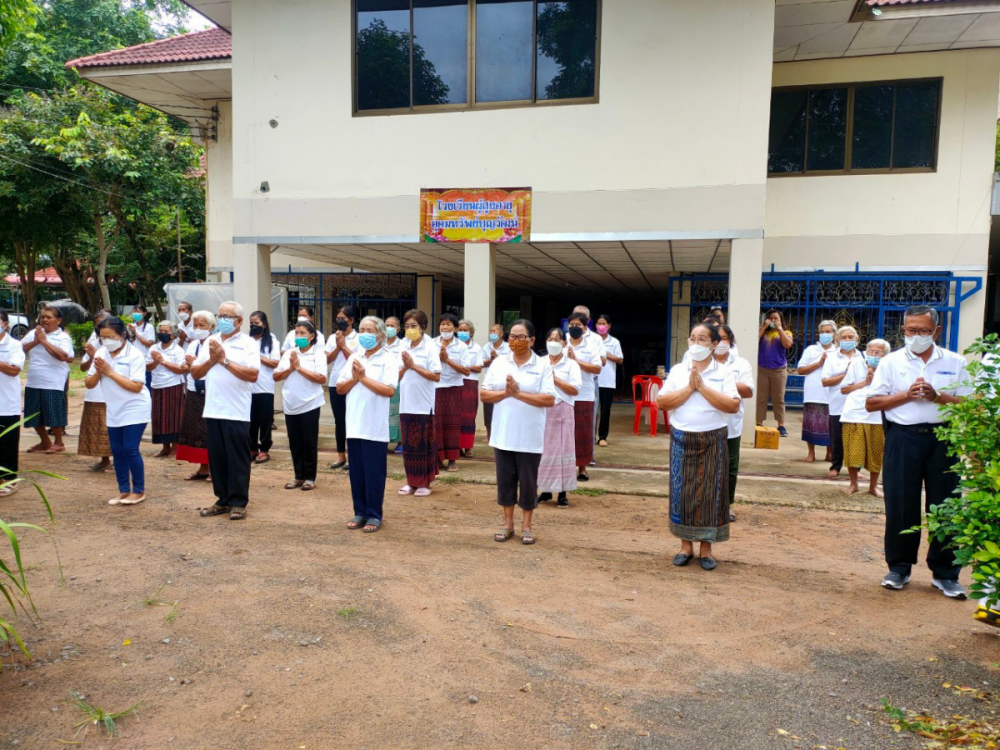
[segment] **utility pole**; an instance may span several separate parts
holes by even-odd
[[[180,211],[178,206],[176,213],[177,245],[177,278],[179,283],[183,283],[182,260],[181,224],[180,221]]]

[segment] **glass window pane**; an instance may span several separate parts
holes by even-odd
[[[454,104],[467,103],[468,60],[468,0],[413,0],[413,85],[414,105]]]
[[[537,20],[536,99],[541,100],[593,97],[595,86],[597,16],[597,0],[575,0],[553,1],[539,0]]]
[[[937,116],[940,88],[940,81],[901,83],[896,86],[896,106],[893,151],[893,168],[933,167],[935,147],[937,135]]]
[[[409,0],[357,0],[357,91],[359,111],[381,109],[410,107],[410,23]]]
[[[805,90],[772,92],[769,136],[768,173],[795,173],[804,171],[805,134],[806,130],[806,105],[807,93]]]
[[[530,100],[532,96],[533,36],[534,0],[480,0],[477,4],[476,35],[476,102],[489,102]]]
[[[845,165],[847,108],[847,88],[815,89],[809,92],[809,106],[807,156],[807,171],[826,170],[843,170]]]
[[[854,119],[853,123],[851,169],[889,169],[892,137],[892,118],[894,87],[889,85],[857,87],[855,91]]]

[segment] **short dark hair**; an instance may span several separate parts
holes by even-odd
[[[584,324],[584,328],[586,328],[586,324],[589,322],[589,318],[586,314],[582,313],[572,313],[568,319],[569,322],[578,321],[582,322]]]
[[[446,312],[442,314],[439,318],[438,323],[439,325],[444,322],[450,322],[456,329],[458,326],[459,320],[455,314]]]
[[[177,305],[179,309],[179,307],[184,306],[193,311],[193,307],[190,302],[189,302],[185,300],[183,301],[179,301]]]
[[[403,322],[404,326],[408,320],[414,320],[422,330],[426,330],[429,323],[427,315],[422,310],[416,309],[412,309],[403,314]]]
[[[722,320],[716,316],[711,314],[704,317],[701,323],[717,326],[722,324]]]
[[[399,318],[395,315],[391,315],[385,318],[385,320],[386,324],[389,320],[394,320],[398,323],[400,323],[401,322]]]
[[[311,318],[315,316],[315,312],[313,307],[305,305],[300,305],[297,309],[300,311],[305,311],[309,316]],[[350,317],[352,316],[347,316]]]
[[[692,335],[697,328],[704,328],[709,334],[710,338],[714,343],[718,343],[721,339],[719,331],[719,326],[714,326],[704,323],[697,323],[689,330]]]
[[[735,334],[729,326],[725,324],[721,324],[717,327],[726,333],[728,340],[731,345],[735,345],[736,341]]]
[[[301,327],[307,330],[307,333],[314,335],[317,333],[316,329],[312,322],[307,321],[301,322],[297,321],[294,327],[295,328]]]
[[[915,317],[927,315],[931,317],[933,325],[937,326],[939,322],[939,315],[937,310],[927,305],[914,305],[906,309],[903,318],[904,320],[909,317]]]
[[[53,312],[56,318],[61,321],[63,318],[63,313],[61,309],[57,306],[53,304],[44,304],[40,306],[39,314],[47,310]]]
[[[101,321],[98,331],[108,329],[120,336],[125,335],[127,330],[123,321],[115,315],[110,315]]]
[[[350,320],[357,320],[357,312],[356,308],[351,304],[341,306],[338,310],[339,313],[343,313],[346,318]],[[312,308],[299,308],[302,309],[306,309],[311,311]],[[309,314],[312,315],[312,312]]]
[[[560,340],[565,342],[566,338],[566,334],[564,332],[561,327],[552,327],[547,333],[545,338],[547,342],[551,336],[554,332],[558,333],[560,337]]]
[[[527,331],[530,338],[536,338],[536,330],[534,324],[529,320],[521,318],[514,321],[510,326],[510,330],[519,325],[523,326]]]
[[[613,322],[610,315],[604,313],[597,316],[597,320],[601,320],[601,319],[605,320],[607,324],[611,325]]]

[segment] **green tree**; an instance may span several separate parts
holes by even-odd
[[[383,20],[375,19],[365,29],[359,30],[357,38],[358,84],[358,109],[365,110],[404,108],[410,106],[410,33],[390,30]],[[425,52],[421,45],[413,44],[413,83],[414,99],[422,105],[442,104],[447,102],[449,87],[437,73],[434,64],[426,58]]]
[[[6,48],[19,35],[31,29],[34,25],[39,8],[33,0],[0,0],[0,49]]]
[[[537,20],[538,51],[559,65],[559,72],[545,87],[545,99],[559,99],[594,96],[597,23],[596,0],[575,0],[568,2],[546,2]]]

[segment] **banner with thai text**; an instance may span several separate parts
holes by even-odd
[[[528,242],[530,237],[531,202],[532,196],[531,188],[479,188],[475,189],[421,189],[421,239],[426,242],[467,243],[493,243]]]

